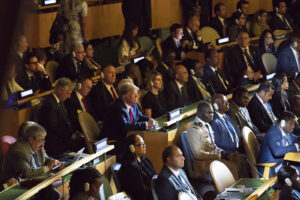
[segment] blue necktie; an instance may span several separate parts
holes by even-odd
[[[224,120],[227,127],[229,129],[231,133],[233,133],[236,139],[237,147],[239,143],[239,139],[237,134],[235,130],[229,121],[228,122],[226,118],[224,115]]]
[[[182,178],[180,174],[177,176],[180,183],[181,183],[182,187],[185,187],[183,188],[187,191],[190,191],[189,187],[185,182],[183,178]]]

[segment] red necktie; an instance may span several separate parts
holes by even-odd
[[[85,108],[86,112],[88,112],[88,108],[86,100],[83,98],[82,97],[82,102]]]
[[[129,112],[131,123],[135,122],[134,121],[132,110],[130,107]]]
[[[117,96],[113,88],[113,86],[111,86],[111,90],[113,97],[114,102],[117,98]]]

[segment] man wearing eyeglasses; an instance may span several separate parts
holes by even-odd
[[[89,68],[83,62],[85,55],[85,53],[83,44],[79,43],[75,46],[75,47],[74,51],[63,58],[63,59],[59,66],[57,73],[57,78],[61,77],[65,77],[69,78],[73,81],[77,79],[79,77],[83,75],[88,75],[87,69]]]
[[[50,80],[48,75],[45,70],[41,70],[38,66],[38,60],[35,54],[30,52],[26,53],[28,54],[25,54],[23,59],[24,63],[24,67],[18,71],[15,79],[18,84],[25,90],[33,89],[32,90],[36,93],[34,94],[45,91],[52,89],[52,84]]]
[[[37,123],[33,123],[33,124],[26,128],[23,137],[19,139],[16,143],[12,144],[6,154],[5,154],[1,172],[0,183],[4,183],[5,182],[12,177],[16,179],[29,179],[45,175],[56,165],[60,164],[58,160],[55,160],[47,155],[45,151],[42,147],[44,146],[46,133],[45,129]]]

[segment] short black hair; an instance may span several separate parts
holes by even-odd
[[[220,7],[222,6],[226,6],[222,3],[218,3],[214,6],[214,10],[215,14],[219,11],[220,11]]]
[[[218,51],[214,48],[210,48],[212,49],[207,49],[205,52],[205,58],[206,62],[208,57],[209,59],[212,55],[214,51]]]
[[[262,91],[267,92],[271,89],[270,88],[274,90],[274,85],[268,82],[264,82],[260,84],[258,89],[257,90],[258,93]]]
[[[248,36],[250,36],[249,32],[246,30],[241,30],[240,32],[239,30],[237,37],[239,37],[239,35],[244,34],[248,34]]]
[[[261,34],[259,40],[259,46],[264,47],[264,43],[265,35],[268,33],[270,33],[272,37],[273,40],[275,40],[275,38],[273,32],[271,30],[267,29],[268,30],[264,30]]]
[[[242,5],[245,4],[249,4],[249,2],[245,0],[241,0],[237,3],[237,7],[236,5],[237,10],[242,8]]]
[[[197,115],[198,115],[204,112],[206,108],[208,108],[210,105],[209,104],[205,102],[202,102],[198,104],[197,109]]]
[[[29,65],[30,64],[30,60],[34,57],[36,57],[36,54],[32,52],[26,52],[23,57],[23,63]]]
[[[285,73],[276,73],[274,77],[272,79],[272,83],[274,86],[275,93],[280,95],[282,90],[281,85],[283,84],[285,76],[286,77],[287,77]]]
[[[247,89],[246,89],[242,87],[239,87],[235,89],[234,90],[232,94],[232,99],[236,99],[240,98],[243,94],[247,92],[248,93]]]
[[[170,146],[167,146],[164,150],[162,154],[162,157],[163,163],[167,163],[167,158],[173,156],[173,149],[177,146],[173,145],[168,145]]]
[[[101,71],[103,72],[105,68],[110,67],[110,66],[115,67],[111,64],[106,64],[101,66]]]
[[[278,122],[280,122],[282,120],[289,121],[296,118],[296,117],[292,112],[288,111],[285,111],[281,113],[278,118]]]
[[[281,167],[278,172],[277,175],[278,179],[278,183],[282,185],[282,186],[286,184],[285,181],[286,178],[291,178],[297,173],[296,169],[290,166],[286,165],[282,167]]]
[[[177,23],[173,24],[172,24],[170,28],[170,33],[174,33],[177,29],[182,28],[183,28],[183,26]]]

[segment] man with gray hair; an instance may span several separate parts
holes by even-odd
[[[46,130],[40,125],[34,122],[32,123],[25,129],[24,134],[18,141],[10,146],[6,154],[5,154],[1,172],[0,183],[6,182],[9,178],[13,177],[17,179],[22,178],[34,178],[39,176],[46,175],[54,166],[59,164],[59,161],[55,160],[47,155],[43,148],[45,140],[46,134]]]
[[[137,130],[142,130],[151,129],[157,127],[157,122],[153,119],[141,113],[138,107],[137,102],[137,90],[136,86],[130,83],[124,83],[118,88],[119,92],[119,98],[110,105],[108,114],[107,118],[104,122],[104,132],[108,138],[116,140],[116,145],[115,143],[117,159],[121,160],[127,146],[126,145],[125,139],[128,131]]]
[[[75,130],[68,118],[66,109],[64,105],[65,100],[69,99],[74,88],[74,85],[70,79],[66,78],[59,78],[55,87],[53,94],[49,95],[42,105],[39,111],[38,116],[38,122],[46,129],[48,133],[46,137],[45,148],[48,154],[54,157],[56,157],[67,151],[76,151],[84,146],[84,141],[81,133]]]

